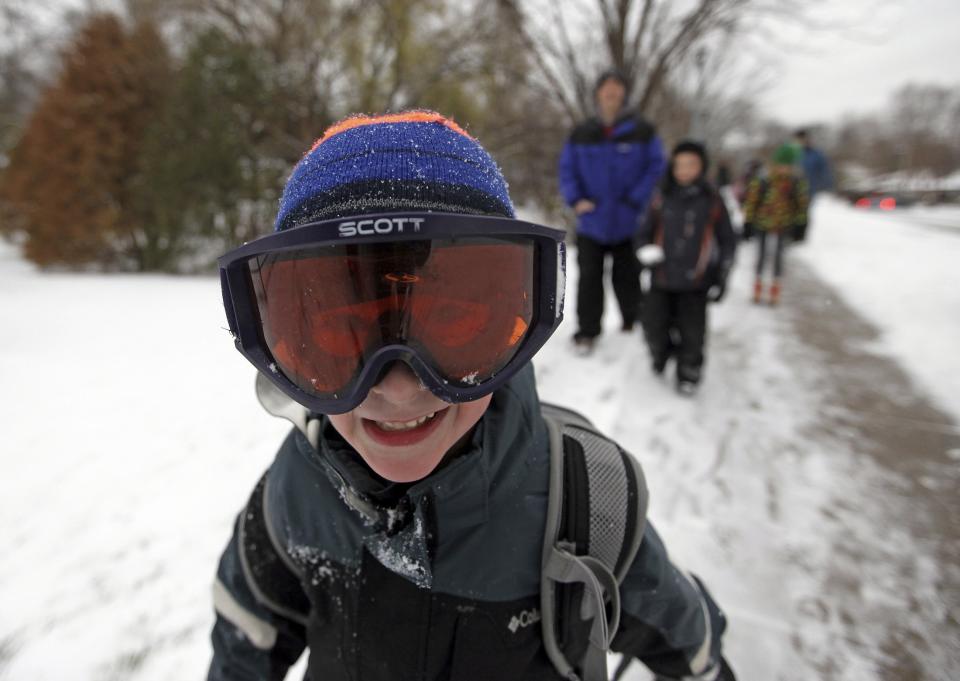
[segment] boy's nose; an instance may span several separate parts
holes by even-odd
[[[370,391],[393,403],[400,404],[412,400],[425,389],[420,380],[406,362],[395,361],[388,369],[383,377]]]

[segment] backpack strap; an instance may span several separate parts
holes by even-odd
[[[546,653],[559,674],[570,681],[607,681],[606,654],[619,626],[620,608],[619,586],[625,577],[639,548],[644,530],[648,497],[642,470],[637,462],[612,441],[601,435],[585,417],[573,411],[543,403],[541,410],[548,429],[550,445],[550,473],[548,506],[541,567],[541,623]],[[561,596],[577,585],[583,588],[578,617],[590,623],[587,651],[583,659],[572,665],[561,648],[560,635],[572,623],[559,621],[558,604]]]
[[[237,537],[241,570],[247,585],[257,602],[274,613],[305,626],[310,606],[306,596],[302,590],[300,575],[302,570],[295,565],[279,542],[270,525],[268,495],[268,470],[261,478],[251,495],[246,507],[238,518]]]
[[[695,281],[699,284],[702,280],[707,270],[714,247],[714,236],[715,226],[721,215],[721,199],[718,193],[713,193],[708,218],[703,231],[697,262],[695,269]]]

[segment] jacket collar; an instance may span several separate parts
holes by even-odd
[[[628,111],[624,111],[619,114],[612,126],[613,131],[611,139],[615,139],[620,136],[631,132],[636,126],[636,118]],[[607,127],[605,123],[597,115],[590,119],[591,123],[596,129],[601,130]]]

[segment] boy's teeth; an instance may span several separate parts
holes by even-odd
[[[376,421],[377,425],[384,430],[393,431],[399,431],[413,429],[423,424],[435,416],[435,412],[413,420],[404,422],[390,421]]]

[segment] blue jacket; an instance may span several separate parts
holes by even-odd
[[[810,147],[803,148],[801,163],[808,187],[809,194],[811,197],[818,192],[831,190],[833,186],[833,178],[830,166],[824,154],[817,149]]]
[[[376,479],[324,417],[315,429],[303,426],[316,442],[294,429],[242,512],[219,566],[213,595],[217,613],[213,636],[214,655],[207,681],[280,681],[305,647],[310,649],[307,678],[313,681],[488,681],[492,680],[561,681],[543,649],[539,618],[542,549],[548,497],[549,455],[548,432],[540,414],[532,367],[527,367],[497,391],[464,452],[422,481],[403,485]],[[676,569],[654,529],[648,522],[638,553],[621,587],[622,615],[612,649],[639,659],[658,674],[672,678],[712,680],[720,658],[725,618],[701,583]],[[590,625],[579,617],[578,601],[569,601],[562,645],[569,660],[578,659],[585,648]]]
[[[595,117],[576,127],[562,150],[559,167],[560,189],[566,203],[571,206],[581,199],[589,199],[596,204],[596,210],[579,216],[577,232],[601,243],[610,244],[632,239],[637,231],[654,189],[666,166],[666,160],[660,139],[656,135],[653,126],[641,118],[628,114],[617,121],[610,136],[605,135],[603,124]]]

